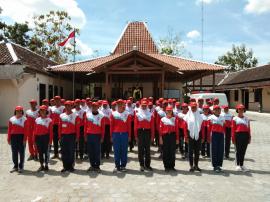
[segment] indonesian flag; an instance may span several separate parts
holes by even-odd
[[[71,32],[67,38],[63,41],[57,44],[60,46],[64,46],[69,40],[70,39],[75,37],[75,31]]]

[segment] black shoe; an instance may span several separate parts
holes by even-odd
[[[106,159],[109,159],[110,158],[109,154],[106,154]]]
[[[195,167],[191,167],[189,170],[189,172],[194,172],[195,171],[194,168]]]
[[[80,160],[83,160],[85,158],[82,156],[80,156]]]
[[[177,171],[176,170],[174,167],[170,169],[173,171]]]
[[[197,165],[196,167],[195,165],[194,170],[197,171],[201,172],[201,170]]]
[[[18,172],[18,168],[14,167],[13,167],[11,171],[10,169],[10,173]]]
[[[74,172],[75,170],[72,166],[69,170],[70,172]]]
[[[113,173],[117,173],[122,171],[120,170],[122,169],[115,167],[113,171]]]
[[[90,166],[87,170],[87,172],[89,172],[94,171],[94,167]]]
[[[44,170],[45,171],[49,171],[49,169],[48,165],[45,165]]]
[[[61,173],[63,173],[67,171],[67,169],[63,168],[61,171]]]
[[[213,170],[217,173],[219,173],[221,171],[217,168],[219,167],[214,167]]]
[[[218,172],[220,172],[224,171],[219,167],[216,168],[220,171]]]
[[[150,166],[145,168],[147,169],[145,170],[149,171],[153,171],[153,168]]]
[[[167,174],[170,170],[171,169],[165,168],[165,172],[167,172]]]
[[[127,172],[127,169],[125,167],[121,167],[120,171],[121,170],[123,172]]]
[[[52,157],[50,158],[53,159],[58,159],[60,157],[58,156],[60,155],[56,154]]]
[[[97,173],[101,173],[101,171],[100,167],[96,167],[98,168],[95,168],[95,170]]]
[[[44,166],[42,164],[42,167],[41,165],[37,171],[38,172],[40,172],[44,170]]]
[[[23,173],[23,168],[19,168],[18,171],[18,173]]]
[[[28,159],[26,160],[29,161],[34,160],[34,156],[30,155]]]
[[[163,158],[163,155],[161,153],[158,158],[161,159]]]
[[[38,156],[36,154],[34,157],[35,162],[36,161],[38,161]]]
[[[143,172],[144,171],[144,167],[142,166],[140,166],[140,171]]]

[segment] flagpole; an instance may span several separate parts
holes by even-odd
[[[75,68],[73,64],[73,100],[75,100]],[[76,46],[76,36],[75,27],[74,30],[74,43],[73,58],[73,62],[75,62],[75,56],[76,52],[75,54]]]

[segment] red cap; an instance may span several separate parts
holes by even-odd
[[[92,99],[88,97],[87,99],[86,97],[86,102],[92,101],[90,100]]]
[[[165,105],[163,104],[168,104],[168,101],[167,100],[163,100],[162,104]]]
[[[245,106],[242,104],[238,104],[236,107],[236,109],[245,109]]]
[[[133,100],[133,97],[130,97],[127,99],[132,100]]]
[[[92,103],[93,102],[89,100],[88,102],[87,100],[87,105],[91,105]]]
[[[56,101],[54,99],[50,99],[50,102]]]
[[[76,104],[81,102],[81,100],[80,99],[76,99],[75,102]]]
[[[46,105],[41,105],[39,108],[39,110],[47,110],[48,109]]]
[[[196,99],[194,98],[190,98],[190,102],[196,102]]]
[[[213,110],[218,109],[220,109],[220,106],[218,105],[214,105],[213,108]]]
[[[127,103],[128,104],[132,104],[132,101],[131,100],[127,100],[126,104]]]
[[[176,102],[175,105],[176,106],[180,106],[180,102]]]
[[[219,98],[215,97],[213,100],[215,103],[215,101],[219,101]]]
[[[23,107],[21,106],[16,106],[15,109],[15,111],[23,111]]]
[[[61,97],[59,96],[54,96],[55,101],[57,99],[59,99],[60,101]]]
[[[65,99],[61,99],[61,103],[64,104],[65,103]]]
[[[42,103],[49,103],[48,99],[44,99],[43,98]]]
[[[160,103],[157,99],[156,101],[156,105],[159,105]]]
[[[147,99],[152,101],[153,99],[153,97],[150,97]]]
[[[37,101],[33,99],[29,101],[29,103],[33,103],[37,104]]]
[[[99,103],[97,102],[93,102],[92,105],[93,106],[99,107]]]
[[[136,105],[139,105],[141,103],[138,101],[136,101]]]
[[[141,103],[141,105],[143,105],[147,106],[147,101],[143,100]]]
[[[167,106],[166,109],[166,111],[172,111],[173,109],[173,107],[171,106]]]
[[[177,100],[173,98],[172,100],[175,104],[176,101]]]
[[[188,104],[186,103],[182,103],[181,107],[188,107]]]
[[[197,107],[197,103],[195,102],[191,102],[190,105],[192,107]]]
[[[110,104],[113,106],[115,106],[117,104],[116,101],[114,101]]]
[[[172,103],[174,101],[172,99],[168,99],[168,103]]]
[[[72,101],[68,100],[64,102],[64,105],[72,105]]]
[[[198,101],[203,101],[205,99],[201,98],[198,98]]]
[[[162,103],[164,99],[165,98],[159,98],[159,102]]]
[[[125,101],[121,99],[118,99],[117,102],[117,104],[125,104]]]
[[[153,104],[154,103],[150,102],[149,101],[148,106],[152,106]]]
[[[209,109],[209,105],[203,105],[203,109]]]
[[[86,103],[86,100],[84,99],[81,100],[82,103]]]
[[[103,100],[102,104],[107,105],[108,105],[108,101],[107,100]]]
[[[223,105],[222,108],[224,109],[228,109],[229,108],[228,105]]]

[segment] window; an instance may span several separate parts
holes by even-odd
[[[60,90],[60,95],[63,99],[63,87],[61,85]]]
[[[57,96],[58,94],[58,86],[54,86],[54,96]]]
[[[239,100],[239,91],[238,90],[234,90],[234,100],[237,101]]]
[[[48,90],[48,94],[49,100],[53,98],[53,86],[51,85],[49,85]]]
[[[260,102],[261,100],[262,93],[262,89],[255,89],[254,92],[254,101],[256,102]]]

